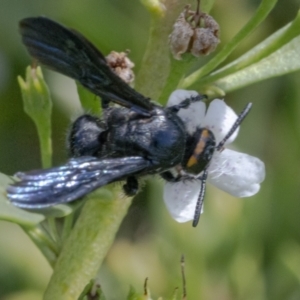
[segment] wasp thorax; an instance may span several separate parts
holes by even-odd
[[[119,52],[111,51],[106,57],[107,62],[110,68],[124,81],[129,84],[133,82],[135,78],[132,68],[135,66],[133,62],[128,58],[128,51],[124,52]]]
[[[102,142],[100,138],[101,134],[105,132],[105,126],[99,118],[86,114],[79,117],[73,124],[70,131],[68,139],[69,147],[69,153],[71,157],[90,156],[98,155],[96,154],[101,151]]]
[[[196,175],[202,172],[207,166],[211,160],[216,147],[216,143],[215,138],[213,134],[209,129],[203,128],[198,128],[194,134],[187,142],[190,146],[186,148],[191,150],[187,153],[186,153],[184,169],[189,173],[196,174]]]
[[[217,22],[209,15],[200,11],[198,6],[197,10],[195,11],[190,10],[190,6],[186,6],[183,12],[181,13],[173,26],[173,30],[170,36],[170,48],[174,58],[180,60],[183,53],[189,52],[193,55],[197,57],[201,55],[206,55],[214,51],[220,41],[219,38],[219,26]]]

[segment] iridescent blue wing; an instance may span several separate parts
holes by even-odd
[[[34,209],[43,208],[59,204],[73,201],[80,198],[98,188],[112,182],[122,180],[131,175],[137,175],[148,169],[150,165],[150,162],[141,157],[132,157],[108,159],[104,159],[100,160],[94,157],[81,157],[71,159],[64,165],[48,169],[30,171],[26,173],[17,173],[16,177],[21,180],[9,186],[7,190],[7,195],[11,202],[15,205],[22,208]]]
[[[45,17],[39,17],[35,18],[27,18],[20,21],[20,32],[22,36],[22,40],[31,56],[38,60],[42,64],[56,71],[79,81],[86,88],[105,99],[110,100],[125,107],[133,109],[141,114],[148,115],[154,105],[145,97],[136,91],[127,84],[114,73],[107,64],[106,60],[102,53],[90,42],[80,34],[61,25]]]

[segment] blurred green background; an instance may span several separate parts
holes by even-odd
[[[300,299],[300,72],[279,78],[271,79],[227,95],[226,100],[238,113],[247,102],[253,102],[253,110],[243,125],[235,145],[237,149],[258,157],[265,162],[267,175],[258,194],[250,199],[235,199],[209,185],[205,202],[205,211],[197,228],[192,228],[191,224],[177,224],[169,215],[162,201],[163,182],[157,178],[148,181],[142,192],[137,196],[99,273],[99,278],[107,299],[124,299],[131,285],[142,292],[144,279],[149,276],[149,286],[154,298],[159,296],[170,297],[177,286],[181,292],[180,255],[185,254],[188,299],[198,300],[263,299]],[[0,15],[0,171],[7,174],[40,167],[39,146],[34,124],[23,111],[20,93],[16,77],[25,73],[25,68],[31,61],[20,41],[17,27],[20,19],[30,16],[44,15],[77,29],[90,39],[106,54],[111,50],[122,51],[130,49],[130,57],[136,64],[135,72],[137,73],[145,50],[150,22],[149,15],[138,0],[91,0],[87,1],[71,0],[1,0]],[[40,299],[51,274],[51,270],[46,261],[28,238],[17,225],[0,221],[0,299],[13,300]],[[70,121],[81,113],[74,83],[64,77],[45,70],[45,75],[50,87],[54,102],[53,125],[54,165],[66,161],[65,138]],[[247,22],[261,1],[255,0],[216,0],[212,14],[221,26],[221,47]],[[294,18],[299,7],[299,0],[279,0],[278,4],[264,23],[235,51],[230,60],[240,55]]]

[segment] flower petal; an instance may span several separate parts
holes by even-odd
[[[206,127],[211,130],[215,134],[216,142],[219,143],[225,137],[232,127],[238,116],[236,114],[224,101],[219,99],[214,99],[210,104],[207,111],[203,122],[201,127]],[[239,129],[238,127],[237,129],[227,141],[225,144],[231,143],[236,137],[238,133]]]
[[[195,128],[200,127],[204,119],[206,107],[205,103],[202,101],[197,101],[199,102],[192,103],[188,108],[180,110],[177,115],[179,116],[184,123],[188,132],[188,133],[192,134],[197,129]],[[199,94],[195,91],[183,90],[175,90],[170,96],[167,105],[168,106],[178,105],[180,103],[184,100],[193,97],[197,96]]]
[[[164,195],[163,195],[165,203],[170,213],[174,219],[178,222],[185,222],[193,220],[195,212],[196,205],[199,193],[200,193],[201,184],[199,180],[190,180],[188,181],[181,181],[174,183],[166,182],[164,189]]]
[[[208,178],[209,182],[226,192],[237,197],[249,197],[257,193],[260,188],[260,183],[265,179],[265,166],[263,162],[257,158],[246,154],[237,152],[226,148],[224,151],[215,153],[208,169]]]

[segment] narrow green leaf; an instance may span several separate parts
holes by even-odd
[[[55,242],[50,236],[47,231],[45,231],[43,227],[39,225],[38,226],[32,227],[26,227],[22,226],[22,229],[26,232],[29,237],[40,250],[48,261],[51,267],[53,268],[57,259],[59,252],[58,246]]]
[[[215,81],[233,73],[253,64],[270,55],[288,43],[296,37],[300,35],[300,11],[299,11],[296,18],[290,23],[273,34],[265,40],[237,59],[229,64],[206,77],[205,77],[197,82],[197,86],[204,86]]]
[[[300,35],[269,56],[254,64],[244,69],[219,80],[214,83],[225,92],[229,92],[269,78],[279,76],[296,71],[300,70]]]

